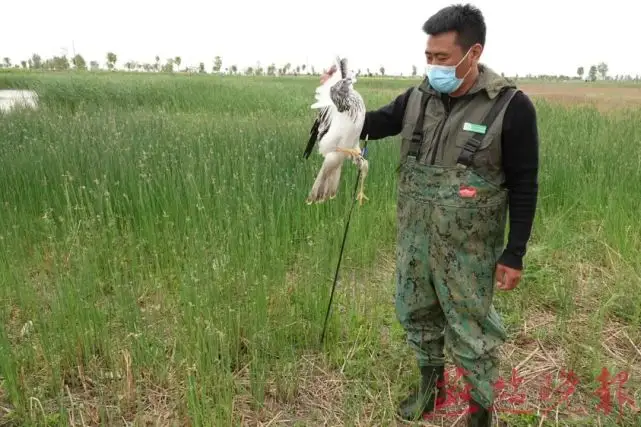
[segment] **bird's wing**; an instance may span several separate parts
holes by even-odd
[[[327,132],[331,124],[331,116],[332,114],[331,109],[334,107],[326,106],[327,107],[322,107],[319,111],[317,118],[316,118],[310,131],[310,137],[307,145],[304,152],[303,157],[308,158],[312,151],[317,141],[320,141]]]
[[[336,112],[336,106],[331,95],[331,87],[341,80],[341,76],[344,71],[342,67],[340,70],[341,74],[337,73],[335,69],[340,67],[340,58],[337,58],[337,63],[332,68],[334,70],[329,78],[315,90],[315,101],[311,106],[312,109],[318,109],[319,111],[310,131],[310,137],[303,155],[304,158],[308,158],[317,142],[321,140],[328,131],[332,122],[332,117]]]

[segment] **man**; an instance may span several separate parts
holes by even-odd
[[[400,134],[402,138],[399,178],[396,310],[398,318],[407,333],[408,343],[415,351],[422,378],[420,388],[401,403],[397,412],[405,419],[415,419],[433,410],[437,385],[439,401],[445,396],[436,379],[444,380],[444,344],[471,387],[469,426],[491,426],[494,383],[498,378],[498,348],[506,340],[506,333],[492,302],[495,282],[501,290],[513,290],[521,279],[522,261],[531,232],[538,192],[538,136],[535,109],[528,97],[491,69],[479,63],[485,42],[486,28],[481,12],[468,4],[443,8],[425,22],[423,29],[427,36],[427,77],[419,87],[410,89],[379,110],[368,112],[361,139],[375,140]],[[503,246],[508,206],[510,229],[507,246]],[[494,123],[483,121],[496,103]]]

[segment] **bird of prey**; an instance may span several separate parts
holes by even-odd
[[[366,110],[363,98],[353,87],[356,78],[352,73],[348,73],[347,62],[345,58],[337,58],[337,63],[332,66],[327,74],[329,76],[316,90],[315,98],[316,102],[311,105],[311,109],[319,109],[318,114],[310,131],[310,137],[303,155],[307,159],[318,141],[318,152],[325,158],[306,201],[309,204],[321,202],[335,198],[337,192],[341,174],[341,170],[345,159],[351,158],[354,164],[358,166],[361,173],[360,189],[357,199],[362,206],[364,199],[368,199],[363,192],[364,180],[368,170],[368,162],[362,157],[359,143],[360,136],[364,122]]]

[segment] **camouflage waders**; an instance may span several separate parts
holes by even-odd
[[[425,83],[411,96],[403,130],[402,163],[399,169],[396,309],[398,319],[406,331],[408,343],[415,352],[422,372],[433,372],[432,367],[441,375],[444,362],[444,346],[447,346],[456,365],[464,370],[472,398],[487,409],[494,401],[494,383],[498,378],[498,348],[506,340],[506,332],[492,302],[494,290],[496,263],[504,247],[504,233],[507,215],[507,192],[500,184],[501,168],[492,169],[491,165],[499,165],[500,141],[501,118],[513,90],[496,103],[494,98],[506,87],[513,87],[484,67],[484,72],[469,96],[462,97],[449,114],[438,110],[443,104]],[[488,125],[485,133],[468,124],[481,124],[489,116],[499,117]],[[401,412],[412,406],[412,399],[401,404]],[[433,382],[422,387],[435,388]],[[481,89],[493,95],[489,98]]]

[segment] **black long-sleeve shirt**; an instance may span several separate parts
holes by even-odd
[[[536,208],[538,191],[538,168],[539,164],[538,147],[539,143],[536,112],[533,104],[527,95],[519,91],[514,96],[508,105],[504,116],[501,142],[502,158],[508,195],[509,217],[509,229],[508,242],[498,262],[512,268],[522,269],[527,243],[530,237]],[[363,140],[367,134],[370,141],[397,135],[401,132],[404,112],[412,89],[410,88],[390,103],[377,110],[367,112],[361,138]]]

